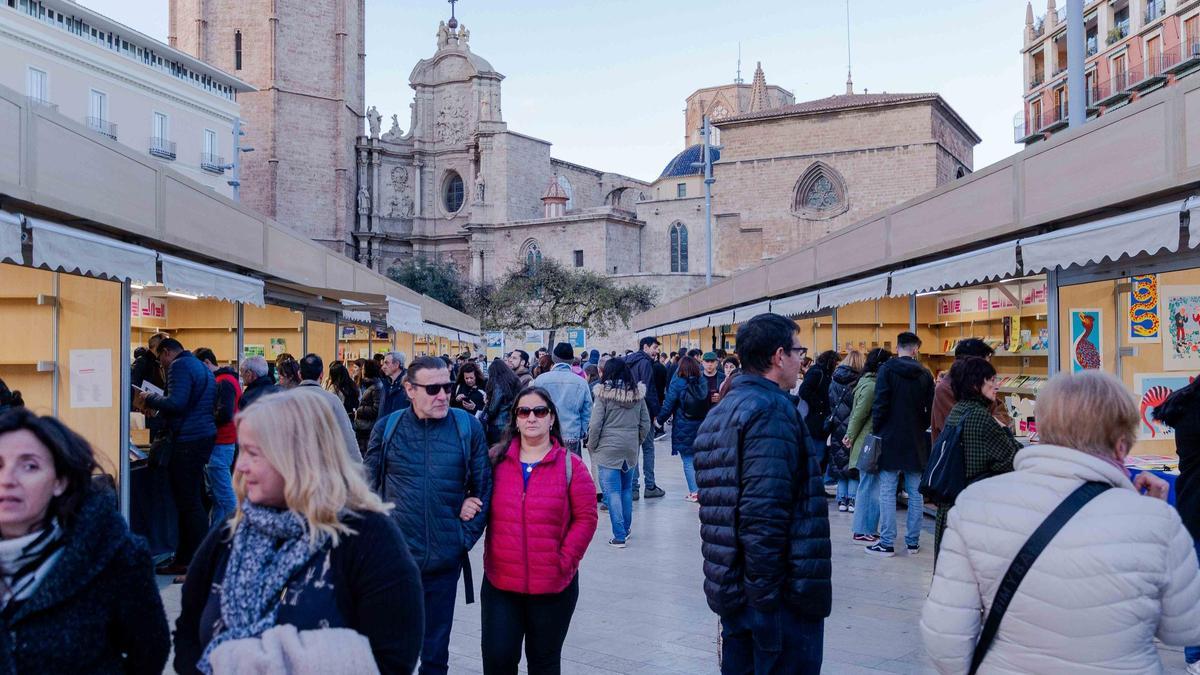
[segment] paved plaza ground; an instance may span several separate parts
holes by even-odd
[[[703,594],[697,505],[683,501],[685,491],[680,458],[670,456],[669,441],[658,442],[656,479],[667,492],[666,498],[636,502],[632,537],[626,550],[611,549],[606,543],[611,534],[605,511],[580,573],[580,598],[564,650],[563,674],[620,673],[636,674],[717,673],[717,619],[707,607]],[[932,574],[932,519],[926,517],[921,552],[915,556],[900,554],[890,560],[869,557],[850,538],[850,515],[834,511],[830,514],[833,549],[833,615],[826,621],[824,674],[933,673],[920,640],[918,620]],[[481,673],[479,604],[465,605],[461,587],[451,643],[450,673]],[[1182,649],[1164,648],[1160,650],[1169,673],[1184,672]],[[162,590],[169,618],[173,622],[179,611],[179,585]],[[471,555],[477,586],[482,575],[482,544]]]

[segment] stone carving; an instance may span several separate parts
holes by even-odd
[[[435,126],[435,140],[450,144],[460,144],[466,142],[468,133],[467,127],[468,121],[467,114],[462,105],[453,100],[445,103],[438,114]]]
[[[371,203],[371,198],[369,190],[366,186],[360,186],[357,197],[358,214],[367,215],[370,213]]]
[[[392,170],[390,183],[392,191],[389,207],[388,218],[408,218],[412,216],[413,206],[413,199],[408,193],[408,171],[403,167],[396,166]]]
[[[368,110],[366,115],[369,125],[371,139],[379,139],[381,124],[382,117],[375,106],[371,106]]]
[[[398,122],[398,115],[394,114],[392,116],[392,127],[383,135],[382,140],[390,142],[399,142],[403,136],[403,133]]]
[[[485,182],[482,174],[478,174],[475,183],[475,198],[474,203],[479,204],[483,204],[485,200]]]
[[[444,20],[439,25],[437,33],[437,44],[439,50],[447,47],[450,39],[450,32]]]
[[[469,49],[469,32],[465,24],[462,24],[459,29],[458,34],[458,42],[459,46],[465,49]]]

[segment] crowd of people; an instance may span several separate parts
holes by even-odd
[[[1134,443],[1140,415],[1120,380],[1095,371],[1054,376],[1037,399],[1041,443],[1025,447],[1012,435],[984,340],[962,340],[949,373],[937,380],[919,361],[920,339],[908,331],[896,337],[897,354],[881,348],[808,356],[792,319],[764,313],[739,326],[736,355],[695,350],[666,354],[652,337],[625,354],[575,353],[570,344],[488,360],[389,353],[325,366],[318,355],[245,358],[235,371],[206,347],[189,351],[173,337],[154,335],[132,364],[135,409],[147,416],[152,462],[169,478],[179,527],[174,556],[155,567],[145,541],[129,531],[88,442],[55,419],[26,410],[21,394],[0,383],[0,622],[0,663],[10,672],[161,672],[172,649],[178,673],[279,672],[370,673],[448,673],[450,637],[460,578],[468,604],[476,600],[469,552],[483,539],[480,646],[485,673],[517,673],[523,656],[528,673],[556,673],[580,594],[579,572],[603,510],[609,515],[611,548],[631,546],[634,500],[665,497],[655,478],[653,446],[669,424],[671,454],[679,456],[688,501],[698,503],[705,597],[720,620],[720,668],[723,673],[818,673],[822,668],[824,625],[833,608],[832,536],[849,536],[876,557],[896,555],[898,503],[906,503],[905,549],[919,555],[924,491],[938,495],[934,534],[935,572],[920,624],[926,648],[938,672],[1160,672],[1156,641],[1185,647],[1191,673],[1199,670],[1200,576],[1195,536],[1200,533],[1200,382],[1176,391],[1153,414],[1176,429],[1180,464],[1176,508],[1166,504],[1167,483],[1147,472],[1131,479],[1123,464]],[[182,582],[182,608],[171,639],[154,572]],[[850,533],[831,533],[831,507],[851,515]],[[945,471],[957,487],[947,497]]]

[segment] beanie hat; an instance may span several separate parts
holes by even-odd
[[[559,362],[568,363],[574,359],[574,354],[572,346],[566,342],[561,342],[556,344],[553,350],[552,354],[554,362]]]

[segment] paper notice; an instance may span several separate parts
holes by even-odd
[[[69,362],[70,407],[75,408],[108,408],[113,406],[112,349],[95,349],[93,350],[70,350]]]

